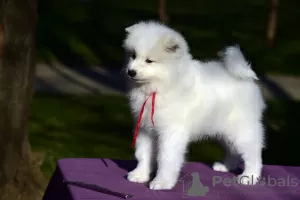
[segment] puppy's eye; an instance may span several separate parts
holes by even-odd
[[[148,59],[147,58],[145,62],[148,63],[153,63],[155,61]]]
[[[131,58],[134,59],[136,58],[136,56],[135,52],[132,52],[130,55]]]

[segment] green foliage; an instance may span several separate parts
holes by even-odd
[[[125,158],[132,158],[132,149],[130,148],[131,136],[131,119],[129,113],[129,109],[124,98],[116,96],[82,97],[72,97],[39,95],[34,98],[30,120],[30,139],[34,150],[45,152],[45,161],[42,168],[48,176],[51,175],[57,160],[64,157],[102,157]]]
[[[49,178],[55,168],[56,162],[59,158],[74,157],[108,158],[133,159],[134,153],[130,146],[132,139],[132,120],[126,98],[119,96],[100,96],[78,97],[59,96],[43,95],[39,94],[34,97],[30,119],[30,139],[32,146],[35,151],[40,151],[45,153],[45,160],[42,166],[43,170]],[[291,165],[300,165],[300,158],[294,153],[300,139],[297,130],[300,117],[300,103],[288,101],[272,101],[268,103],[268,108],[266,115],[267,149],[264,152],[264,164]],[[188,156],[189,161],[199,161],[209,163],[213,161],[221,159],[223,155],[223,151],[217,143],[211,140],[207,140],[200,143],[191,144]]]
[[[300,74],[300,69],[296,65],[299,53],[299,39],[300,31],[298,24],[300,17],[298,10],[300,2],[296,0],[286,1],[280,1],[277,35],[274,48],[270,50],[267,46],[266,35],[266,27],[268,16],[268,1],[253,0],[241,1],[236,0],[222,1],[216,0],[206,1],[190,0],[186,1],[178,0],[167,1],[167,12],[170,18],[170,25],[183,33],[189,42],[193,55],[199,59],[207,59],[216,57],[216,53],[227,45],[235,43],[239,43],[247,56],[252,62],[254,69],[260,73],[269,72]],[[105,1],[93,0],[53,0],[51,1],[40,1],[40,17],[38,31],[38,42],[39,54],[41,58],[78,61],[84,64],[102,64],[108,66],[120,66],[123,61],[122,41],[125,35],[124,28],[141,20],[158,19],[157,1],[151,0],[128,0],[124,1],[116,0]]]

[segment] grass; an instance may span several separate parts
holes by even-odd
[[[272,49],[267,49],[266,32],[266,26],[268,17],[269,1],[253,0],[247,0],[243,1],[233,0],[224,1],[214,0],[207,1],[191,0],[184,1],[180,0],[167,1],[167,10],[170,20],[169,25],[183,33],[190,45],[192,54],[199,59],[207,59],[216,57],[216,53],[227,45],[236,43],[240,44],[247,57],[252,63],[255,70],[260,73],[270,72],[300,75],[300,69],[297,63],[300,51],[299,39],[300,29],[298,23],[300,16],[298,9],[300,5],[300,0],[279,1],[278,22],[275,44]],[[50,1],[39,1],[39,19],[37,39],[39,57],[45,59],[57,59],[71,65],[80,63],[90,65],[98,64],[106,66],[121,66],[123,62],[123,56],[122,41],[125,36],[125,28],[141,20],[158,19],[157,0],[128,0],[124,1],[116,0],[105,1],[93,0],[86,1],[78,0],[54,0]]]
[[[133,151],[130,147],[132,139],[132,122],[129,109],[125,98],[120,96],[90,96],[82,97],[58,96],[38,94],[34,97],[30,119],[30,139],[33,150],[45,153],[45,159],[42,168],[48,178],[50,178],[58,159],[68,157],[81,157],[133,159]],[[268,145],[264,153],[264,164],[291,165],[300,165],[300,157],[294,153],[299,144],[300,138],[298,127],[300,116],[300,102],[282,101],[269,101],[266,116],[266,124]],[[223,153],[222,149],[213,141],[208,141],[192,144],[187,158],[192,161],[211,162],[222,157]]]

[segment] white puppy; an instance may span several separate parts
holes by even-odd
[[[129,95],[130,103],[137,124],[144,102],[145,108],[140,121],[140,126],[135,145],[135,155],[139,165],[127,175],[129,181],[141,183],[149,181],[151,173],[157,165],[156,177],[150,183],[150,188],[156,190],[173,188],[177,181],[182,166],[184,162],[185,155],[189,142],[195,141],[208,136],[223,138],[228,147],[224,163],[215,163],[213,169],[219,171],[228,171],[237,167],[236,158],[239,154],[244,161],[245,167],[243,174],[239,175],[237,180],[243,184],[255,184],[261,175],[262,161],[262,149],[264,145],[264,132],[262,122],[262,115],[265,105],[261,92],[255,81],[257,77],[237,46],[228,47],[222,52],[220,61],[201,62],[193,59],[189,52],[188,46],[184,38],[177,32],[157,22],[141,22],[126,28],[127,36],[124,42],[124,48],[131,54],[126,69],[132,85]],[[156,99],[152,98],[155,91]]]

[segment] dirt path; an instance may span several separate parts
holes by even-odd
[[[125,94],[126,90],[125,82],[125,78],[122,74],[119,69],[109,70],[104,70],[96,66],[94,67],[68,67],[61,64],[56,64],[52,66],[44,64],[37,64],[36,81],[36,88],[37,92],[48,92],[61,93],[75,95],[104,94]],[[260,77],[259,83],[262,89],[264,96],[268,99],[272,98],[300,100],[300,77],[272,75]]]

